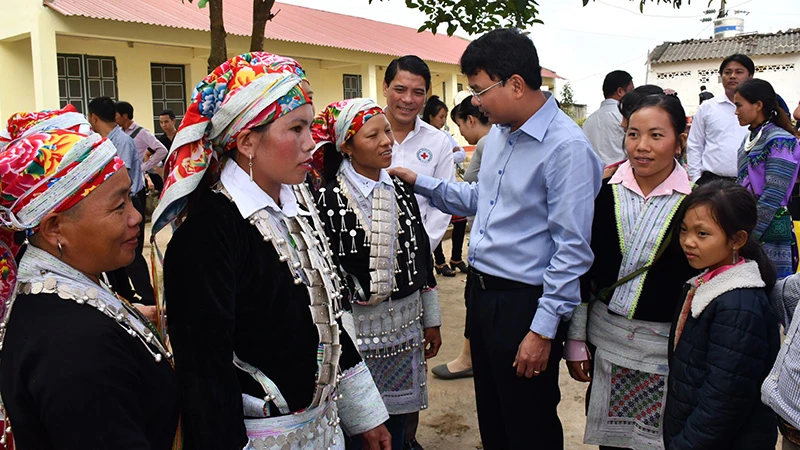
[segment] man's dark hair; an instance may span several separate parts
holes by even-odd
[[[393,80],[397,75],[398,71],[403,70],[422,77],[424,79],[426,86],[426,91],[429,91],[431,87],[431,73],[427,64],[420,58],[414,55],[407,55],[395,59],[388,65],[384,77],[384,81],[387,86],[390,85]]]
[[[157,114],[160,116],[164,115],[168,115],[171,121],[176,119],[176,116],[174,112],[170,109],[166,109]]]
[[[541,70],[537,51],[531,39],[521,31],[514,28],[509,29],[498,29],[490,32],[470,43],[460,59],[461,72],[465,75],[470,76],[477,74],[479,70],[483,70],[493,81],[504,81],[516,74],[520,76],[531,89],[540,89],[542,84]]]
[[[751,58],[746,55],[742,54],[733,54],[724,59],[719,68],[719,73],[722,74],[725,68],[728,64],[732,62],[736,62],[740,64],[746,68],[751,76],[754,75],[755,69],[754,63]]]
[[[134,111],[133,106],[129,103],[124,101],[120,101],[116,103],[116,112],[122,115],[127,115],[128,119],[133,120],[134,116]]]
[[[701,91],[705,91],[707,89],[705,85],[701,85],[700,88]]]
[[[602,89],[605,98],[609,98],[614,95],[619,88],[625,89],[632,81],[632,77],[628,72],[620,70],[616,70],[607,74],[604,80]]]
[[[94,114],[104,122],[114,123],[116,111],[115,102],[109,97],[98,97],[91,100],[88,104],[88,110],[89,114]]]

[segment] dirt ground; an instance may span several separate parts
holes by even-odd
[[[473,382],[471,378],[455,380],[440,380],[429,373],[429,408],[421,413],[417,438],[426,450],[469,450],[482,448],[478,429]],[[443,344],[438,356],[428,361],[428,369],[452,360],[459,354],[463,343],[463,328],[465,313],[463,296],[466,276],[460,273],[454,278],[437,276],[443,322],[441,330]],[[562,397],[558,410],[564,429],[566,450],[596,449],[597,447],[583,444],[583,435],[585,423],[584,408],[584,399],[586,384],[579,383],[571,379],[562,361],[559,381]],[[163,252],[171,235],[168,229],[158,235],[159,247]],[[149,241],[150,225],[147,224],[146,235],[145,256],[148,262],[150,249]],[[443,242],[444,253],[449,256],[451,244],[449,238]],[[775,450],[782,449],[779,443]]]

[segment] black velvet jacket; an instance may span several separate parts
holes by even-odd
[[[398,292],[391,294],[393,299],[403,298],[425,287],[436,288],[436,281],[433,269],[432,253],[429,238],[422,223],[419,208],[412,187],[397,178],[393,178],[398,206],[404,214],[398,221],[402,232],[399,236],[400,253],[397,257],[400,272],[395,275]],[[369,265],[371,248],[363,246],[367,229],[358,229],[355,237],[340,234],[343,219],[347,230],[355,230],[356,218],[354,213],[349,211],[343,216],[338,213],[342,209],[333,188],[340,187],[335,177],[326,184],[324,193],[317,190],[314,194],[326,234],[330,238],[331,250],[338,254],[338,261],[349,275],[345,281],[352,297],[358,296],[352,277],[357,279],[366,297],[362,301],[367,301],[370,296],[370,274]],[[405,246],[407,242],[413,255],[412,275],[410,280],[408,275],[410,261]],[[413,250],[414,244],[409,242],[412,230],[416,238],[417,251]],[[346,209],[349,202],[343,194],[339,196]],[[335,213],[331,216],[327,215],[329,210]],[[338,253],[341,245],[343,254]],[[350,252],[355,247],[356,253]],[[352,205],[354,209],[359,205]]]
[[[241,450],[247,441],[243,419],[242,392],[262,399],[264,394],[260,385],[247,374],[233,366],[233,352],[242,360],[258,368],[277,385],[293,412],[308,407],[315,391],[319,337],[310,313],[308,292],[305,285],[295,285],[289,268],[285,262],[280,262],[272,243],[264,241],[257,228],[243,218],[233,202],[224,195],[208,191],[199,198],[186,220],[176,231],[167,248],[164,271],[169,333],[173,346],[181,395],[182,423],[186,450]],[[346,332],[340,335],[342,347],[340,363],[344,371],[362,360]]]
[[[12,425],[17,449],[105,450],[113,449],[148,450],[170,450],[176,431],[178,416],[178,399],[175,373],[167,360],[157,363],[137,337],[131,337],[112,319],[90,306],[59,298],[57,294],[19,295],[15,302],[5,338],[0,367],[0,391]]]
[[[671,322],[674,312],[683,299],[680,294],[684,283],[699,272],[690,266],[677,241],[681,226],[674,217],[670,227],[673,239],[668,248],[648,271],[633,318],[639,320],[667,323]],[[614,198],[612,186],[605,180],[595,201],[595,214],[592,227],[592,238],[591,247],[595,256],[593,264],[589,270],[581,279],[581,288],[583,301],[589,301],[589,292],[594,292],[612,285],[617,281],[622,260],[619,236],[616,223]]]

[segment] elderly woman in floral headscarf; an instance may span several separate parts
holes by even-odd
[[[353,295],[351,299],[357,344],[377,384],[390,415],[387,425],[392,436],[393,448],[402,448],[407,415],[427,407],[426,369],[425,360],[436,355],[441,344],[439,305],[428,237],[421,222],[419,208],[411,187],[389,176],[385,169],[391,164],[393,139],[391,129],[382,109],[369,99],[352,99],[331,104],[319,114],[312,126],[312,135],[320,148],[315,155],[323,180],[318,180],[317,206],[324,221],[326,234],[346,274],[345,283]]]
[[[389,435],[382,423],[389,417],[370,374],[346,332],[340,335],[341,293],[337,271],[309,192],[301,185],[310,167],[312,107],[301,68],[293,61],[265,53],[251,53],[235,57],[214,70],[197,87],[195,97],[176,136],[168,163],[164,194],[153,219],[155,233],[175,217],[185,217],[170,242],[164,260],[165,299],[169,316],[169,335],[174,349],[182,402],[182,422],[186,447],[195,450],[343,448],[342,428],[349,436],[361,435],[369,448],[388,448]]]
[[[142,448],[167,450],[172,447],[178,420],[177,386],[170,357],[153,325],[123,298],[117,296],[103,283],[101,273],[127,265],[133,260],[142,216],[132,206],[129,195],[131,181],[112,143],[97,135],[86,135],[72,130],[86,125],[71,110],[14,115],[3,135],[8,139],[0,157],[0,243],[4,252],[0,258],[2,310],[0,337],[3,358],[0,367],[0,391],[17,448],[83,449]]]

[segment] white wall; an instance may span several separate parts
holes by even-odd
[[[713,60],[690,61],[652,65],[647,74],[647,83],[674,89],[678,94],[688,115],[693,115],[698,107],[700,87],[703,84],[716,96],[725,94],[717,72],[723,59]],[[763,79],[771,83],[777,92],[787,102],[791,113],[800,100],[800,53],[779,55],[763,55],[752,57],[757,69],[754,77]],[[794,68],[787,69],[768,67],[766,71],[759,71],[759,66],[781,66],[794,63]],[[701,82],[700,75],[700,70],[708,70],[712,72],[707,82]],[[658,79],[658,73],[665,74],[673,74],[673,77]]]

